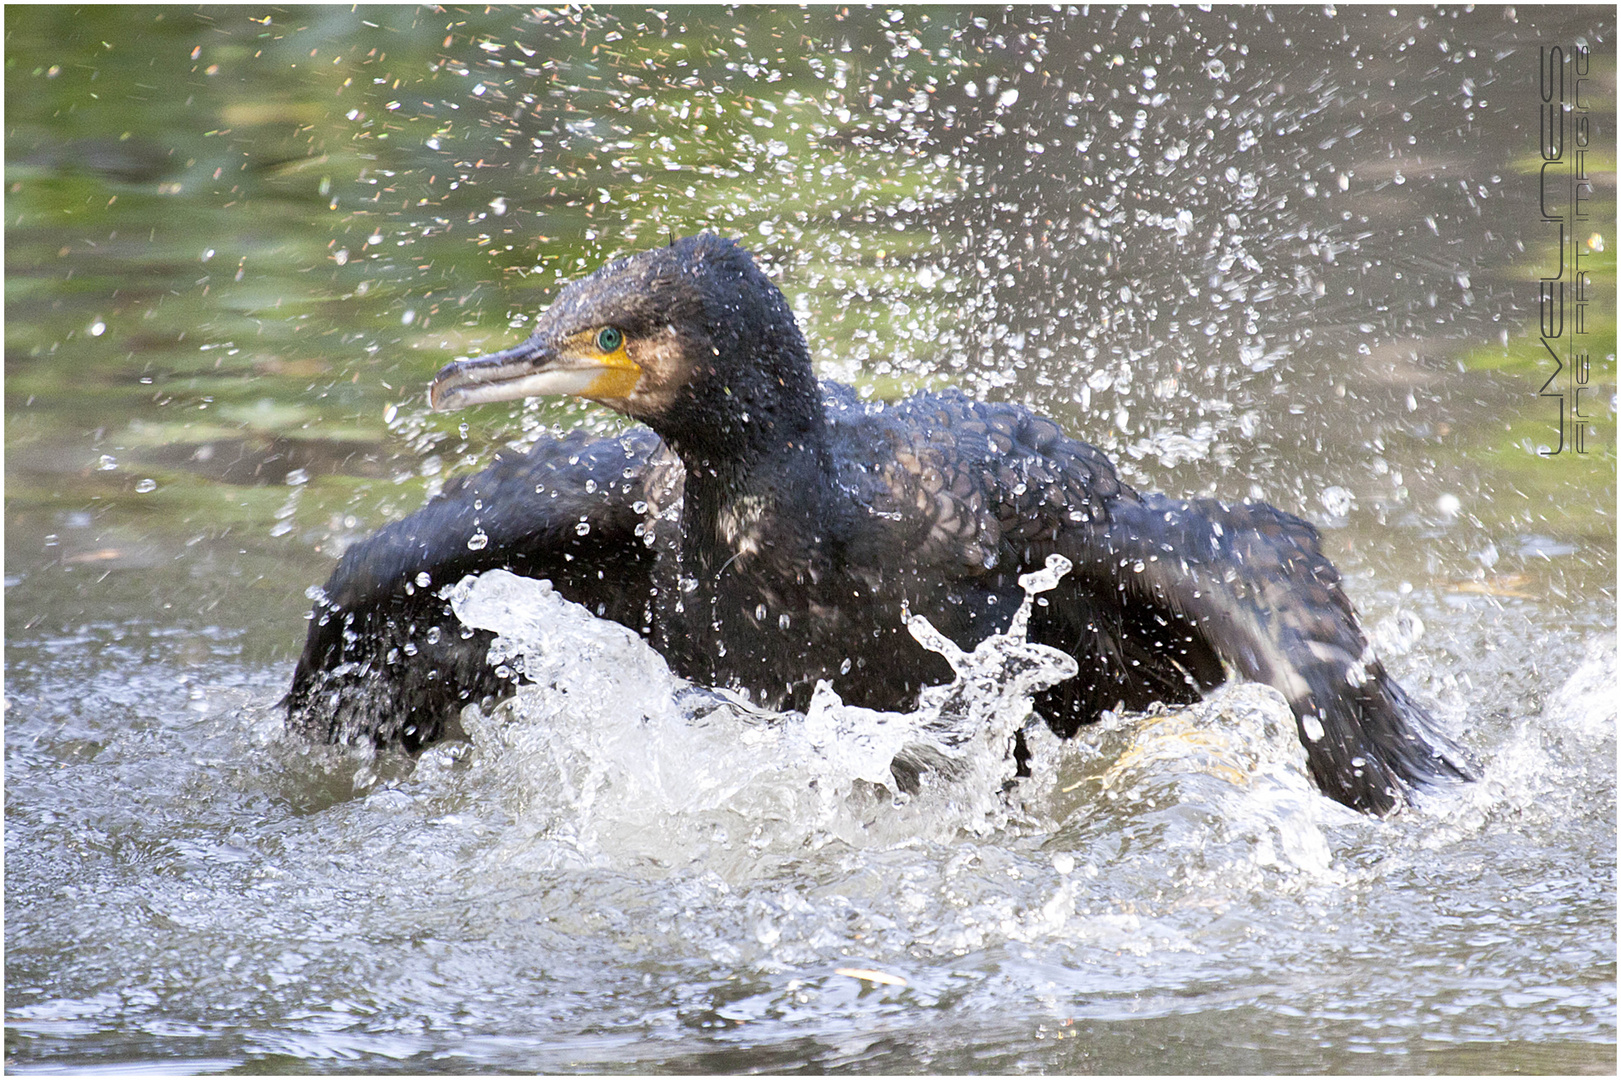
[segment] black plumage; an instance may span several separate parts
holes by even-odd
[[[1329,796],[1381,814],[1405,804],[1414,788],[1436,778],[1468,778],[1468,766],[1374,658],[1312,525],[1269,506],[1141,495],[1120,480],[1105,455],[1019,405],[978,402],[956,392],[920,394],[896,404],[861,403],[847,387],[815,381],[804,340],[782,295],[735,243],[706,234],[612,263],[564,289],[525,343],[504,352],[446,366],[429,392],[437,408],[555,392],[596,399],[648,425],[614,438],[543,441],[527,455],[509,454],[346,552],[319,602],[288,700],[291,726],[326,741],[373,740],[416,748],[452,730],[462,703],[511,690],[483,661],[490,635],[463,628],[436,593],[468,573],[496,567],[551,580],[562,595],[642,633],[686,679],[741,689],[768,706],[804,708],[818,679],[828,679],[846,701],[876,708],[910,708],[920,687],[950,679],[949,667],[902,630],[905,612],[921,614],[965,648],[1006,627],[1022,595],[1016,578],[1059,552],[1076,567],[1033,615],[1029,636],[1075,655],[1080,673],[1037,697],[1036,710],[1063,736],[1110,708],[1192,702],[1232,671],[1281,689],[1295,712],[1313,777]]]

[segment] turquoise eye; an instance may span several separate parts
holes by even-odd
[[[623,345],[624,335],[619,329],[609,326],[600,330],[596,339],[596,343],[599,350],[605,353],[611,353],[616,351]]]

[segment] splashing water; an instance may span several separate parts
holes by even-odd
[[[672,675],[662,657],[632,632],[562,598],[549,584],[498,571],[464,579],[446,592],[458,617],[470,626],[498,632],[489,659],[522,675],[529,685],[487,714],[471,707],[462,723],[529,838],[543,838],[548,859],[668,867],[734,850],[748,860],[728,860],[738,872],[835,839],[860,846],[949,837],[962,828],[982,835],[1005,825],[1012,809],[1002,789],[1013,778],[1012,735],[1030,717],[1032,694],[1076,674],[1076,661],[1061,651],[1024,640],[1033,597],[1055,586],[1071,564],[1054,555],[1046,569],[1020,578],[1027,595],[1008,629],[965,653],[918,615],[907,621],[913,637],[951,663],[955,681],[926,689],[911,713],[887,713],[844,704],[829,684],[820,682],[804,717],[758,710],[724,692],[695,687]]]

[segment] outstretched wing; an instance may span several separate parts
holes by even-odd
[[[1115,503],[1106,529],[1088,542],[1091,575],[1113,580],[1125,603],[1147,603],[1208,642],[1217,655],[1246,678],[1270,684],[1285,694],[1294,712],[1311,773],[1325,793],[1354,808],[1385,814],[1407,803],[1414,788],[1434,780],[1472,778],[1464,754],[1435,731],[1433,719],[1389,676],[1373,651],[1340,584],[1339,573],[1321,553],[1317,531],[1309,523],[1264,504],[1225,505],[1214,500],[1179,501],[1156,495]]]
[[[440,736],[466,703],[503,690],[507,685],[484,661],[492,634],[464,627],[437,593],[468,574],[496,568],[551,580],[563,597],[589,605],[595,614],[650,632],[655,551],[647,541],[659,509],[680,499],[681,467],[649,430],[636,428],[622,437],[592,440],[578,433],[560,441],[539,443],[528,455],[503,451],[485,470],[455,482],[422,509],[366,538],[344,554],[316,605],[304,650],[286,701],[289,727],[322,741],[346,742],[365,738],[414,750]]]
[[[895,519],[918,563],[988,582],[1038,568],[1053,551],[1068,556],[1076,568],[1034,613],[1030,638],[1076,656],[1080,674],[1037,697],[1036,708],[1065,737],[1106,709],[1189,702],[1224,680],[1226,667],[1281,690],[1292,705],[1313,777],[1326,794],[1352,807],[1385,814],[1408,801],[1412,789],[1432,779],[1470,776],[1463,754],[1434,732],[1432,719],[1389,677],[1371,650],[1311,524],[1263,504],[1227,506],[1213,500],[1182,501],[1138,493],[1122,482],[1100,450],[1066,437],[1056,425],[1016,405],[982,403],[951,393],[918,397],[863,419],[888,449],[875,467],[884,477],[873,503]]]
[[[916,566],[916,577],[942,579],[948,597],[941,628],[967,646],[1004,625],[1019,597],[1018,575],[1041,567],[1047,555],[1060,551],[1085,568],[1106,534],[1115,504],[1136,498],[1101,451],[1065,436],[1056,424],[1014,404],[977,402],[957,392],[921,395],[889,407],[846,405],[851,442],[864,446],[868,462],[846,486],[870,476],[861,499],[870,513],[887,519],[885,529],[869,531],[875,551],[852,554],[886,568],[894,564]],[[1224,680],[1223,664],[1208,641],[1148,602],[1124,603],[1113,577],[1077,569],[1037,606],[1028,630],[1032,640],[1064,649],[1078,660],[1079,674],[1038,696],[1037,707],[1055,730],[1066,737],[1108,708],[1141,709],[1154,702],[1185,703]]]

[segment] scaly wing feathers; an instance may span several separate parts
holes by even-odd
[[[463,627],[437,592],[467,574],[495,568],[547,579],[567,598],[590,601],[596,614],[648,632],[651,616],[654,551],[644,540],[660,508],[680,498],[681,468],[646,428],[615,438],[591,440],[577,434],[560,443],[543,442],[534,454],[501,453],[487,469],[456,481],[422,509],[348,549],[319,598],[287,702],[290,727],[329,743],[368,737],[414,749],[437,738],[467,702],[501,690],[504,684],[484,661],[491,635]]]

